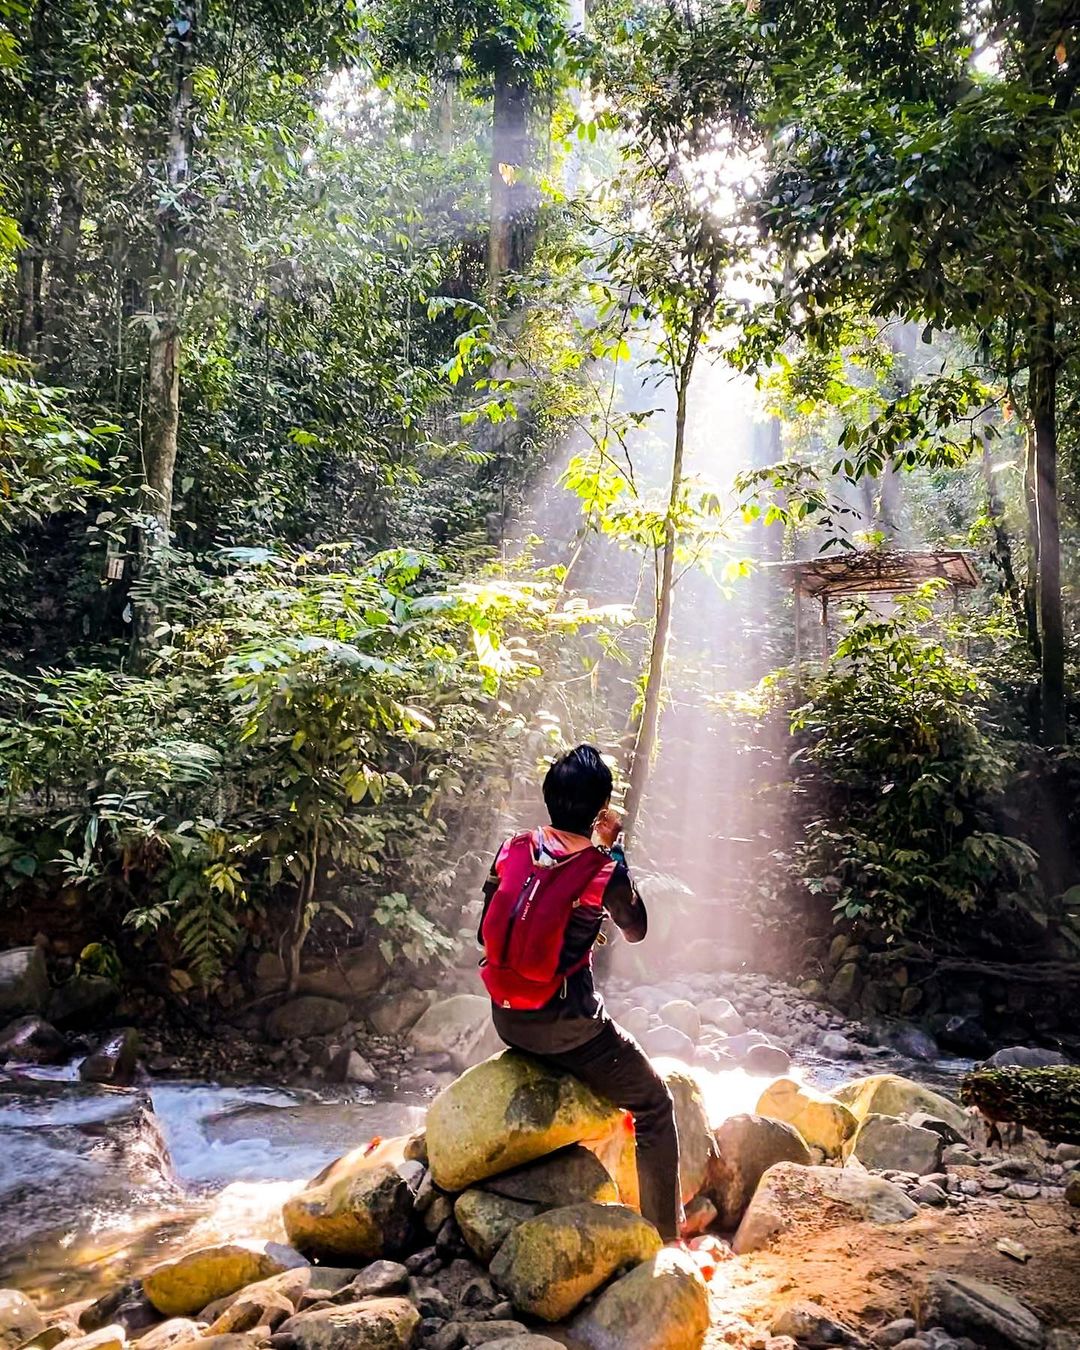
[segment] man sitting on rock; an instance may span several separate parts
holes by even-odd
[[[582,744],[553,762],[542,785],[550,823],[504,841],[483,889],[485,898],[478,939],[485,952],[480,971],[492,1000],[494,1026],[504,1042],[578,1078],[594,1091],[632,1114],[635,1122],[641,1210],[667,1242],[678,1238],[681,1219],[678,1140],[671,1094],[637,1042],[610,1018],[593,981],[592,956],[606,912],[632,943],[642,941],[647,931],[646,909],[632,881],[619,841],[622,822],[610,806],[613,776],[596,749]]]

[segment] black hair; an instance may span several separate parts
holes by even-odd
[[[583,743],[554,761],[544,778],[543,793],[552,827],[585,836],[590,835],[596,815],[609,801],[613,787],[612,774],[595,747]]]

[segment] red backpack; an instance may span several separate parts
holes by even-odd
[[[607,855],[591,846],[544,867],[538,859],[532,833],[524,833],[512,839],[506,849],[498,885],[484,915],[481,932],[485,955],[481,963],[481,977],[493,1001],[503,1008],[532,1011],[541,1008],[557,993],[565,978],[588,965],[591,949],[567,971],[559,968],[568,923],[585,890],[609,860]]]

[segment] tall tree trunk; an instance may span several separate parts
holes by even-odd
[[[78,274],[78,260],[84,205],[83,183],[77,172],[72,169],[64,173],[60,198],[59,227],[48,280],[47,299],[44,326],[44,356],[49,377],[60,382],[70,375],[71,338]]]
[[[168,195],[157,214],[158,255],[154,288],[154,310],[148,343],[145,410],[142,429],[143,476],[150,495],[146,510],[148,524],[138,531],[135,539],[136,575],[144,574],[155,548],[168,542],[171,528],[174,475],[178,447],[181,347],[179,316],[184,270],[181,256],[184,228],[179,202],[188,177],[192,129],[193,80],[200,0],[178,0],[169,28],[169,49],[173,58],[173,82],[165,164]],[[133,606],[132,655],[137,662],[149,642],[156,617],[154,602],[143,598]]]
[[[33,7],[30,36],[26,51],[23,84],[26,94],[23,110],[25,136],[21,148],[21,203],[19,227],[23,242],[15,259],[17,305],[15,341],[19,354],[29,359],[36,357],[41,328],[41,256],[44,245],[46,189],[43,167],[48,155],[42,132],[48,121],[48,112],[55,94],[55,82],[44,59],[48,46],[51,15],[48,0],[37,0]]]
[[[490,212],[488,254],[488,276],[492,291],[496,291],[507,273],[523,270],[530,258],[535,244],[538,206],[535,190],[528,176],[530,153],[528,126],[531,98],[527,82],[515,76],[507,66],[498,70],[495,75],[492,129],[492,153],[490,171]]]
[[[655,618],[645,679],[644,699],[634,746],[625,805],[625,832],[628,839],[632,837],[639,815],[658,738],[667,650],[670,633],[674,582],[674,560],[676,541],[675,515],[683,477],[688,390],[696,353],[697,336],[679,372],[677,387],[674,448],[660,572],[656,593]]]
[[[1052,304],[1046,301],[1036,318],[1031,341],[1032,409],[1039,560],[1038,579],[1038,605],[1041,651],[1042,738],[1050,746],[1064,745],[1067,736],[1064,670],[1065,660],[1061,581],[1060,536],[1057,477],[1056,385],[1057,367],[1055,316]]]
[[[158,277],[156,321],[149,340],[147,379],[147,408],[143,447],[145,480],[152,493],[150,510],[157,516],[160,538],[167,540],[171,524],[173,484],[178,438],[181,347],[179,317],[183,272],[180,252],[183,232],[181,213],[177,204],[189,174],[194,69],[199,0],[179,0],[171,25],[174,59],[174,72],[166,164],[169,197],[158,213]]]

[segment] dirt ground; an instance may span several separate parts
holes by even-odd
[[[909,1223],[885,1228],[851,1220],[841,1208],[820,1212],[782,1236],[769,1250],[731,1259],[720,1266],[712,1284],[713,1326],[707,1350],[726,1345],[752,1346],[761,1339],[778,1309],[791,1302],[806,1298],[821,1304],[829,1314],[867,1334],[894,1318],[914,1314],[924,1280],[933,1269],[966,1275],[1001,1287],[1031,1307],[1048,1329],[1065,1328],[1080,1333],[1080,1212],[1057,1200],[1017,1201],[996,1197],[974,1200],[960,1209],[924,1210]],[[1021,1244],[1031,1255],[1024,1263],[996,1249],[1002,1238]]]

